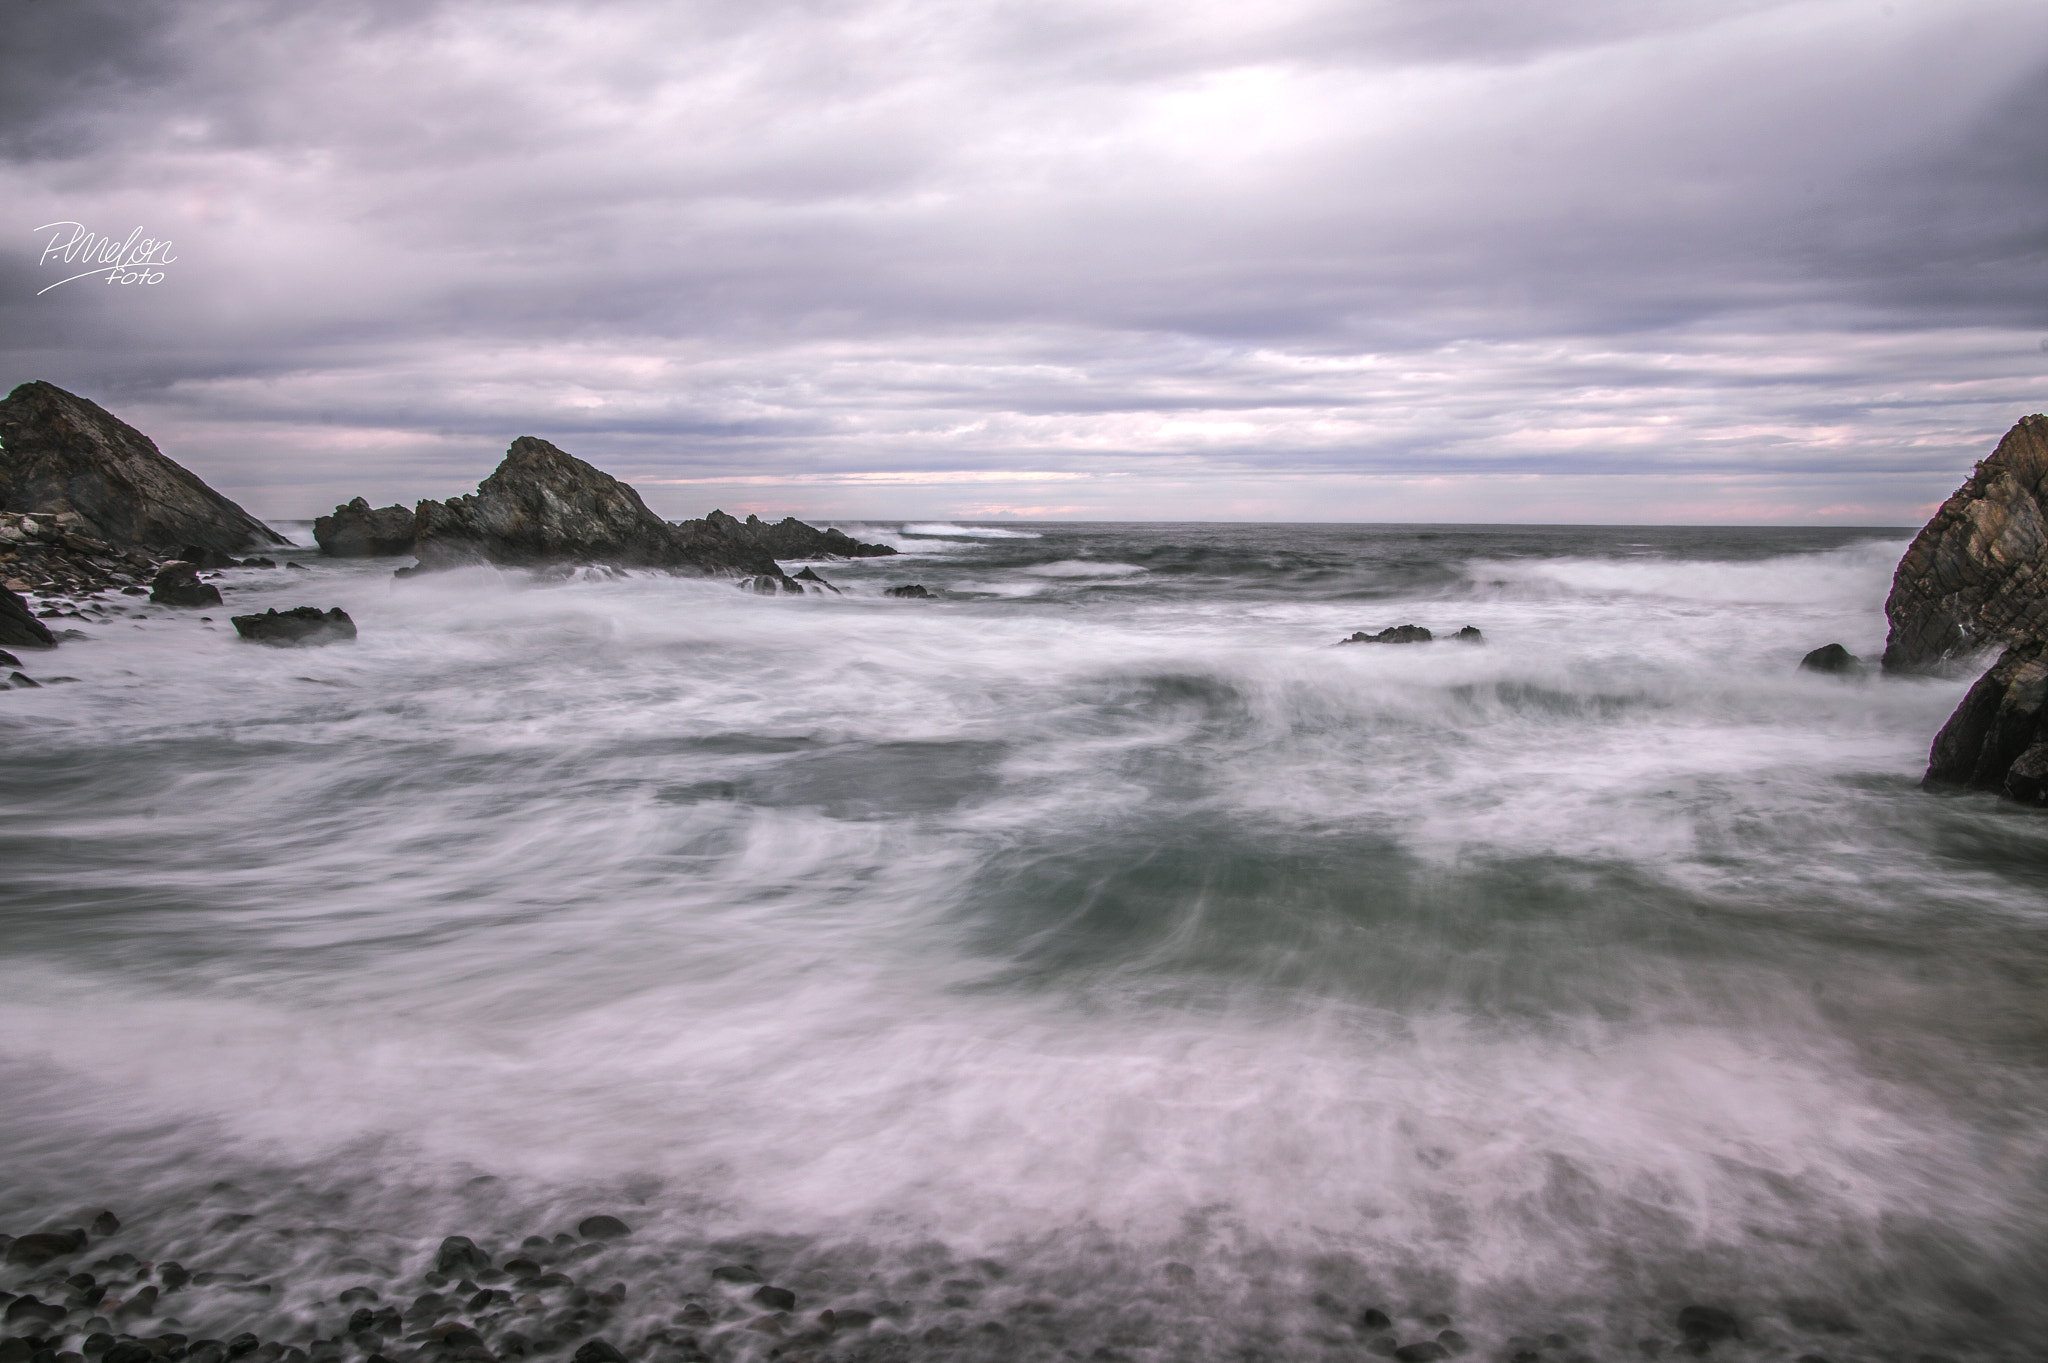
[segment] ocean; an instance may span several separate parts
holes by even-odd
[[[2038,1358],[2048,1339],[2048,820],[1989,797],[1919,791],[1929,743],[1970,681],[1802,674],[1800,655],[1832,641],[1874,661],[1904,530],[936,523],[841,526],[902,555],[815,567],[844,594],[761,598],[718,581],[587,571],[561,580],[477,568],[396,582],[387,559],[224,573],[228,609],[175,612],[117,596],[38,670],[79,680],[0,696],[0,1229],[16,1235],[110,1207],[124,1225],[102,1248],[225,1275],[164,1299],[154,1329],[254,1332],[320,1354],[347,1286],[410,1302],[444,1235],[560,1259],[579,1283],[624,1282],[623,1304],[451,1303],[442,1314],[569,1352],[592,1327],[631,1357],[1354,1360],[1440,1336],[1480,1358],[1618,1359],[1691,1349],[1729,1358]],[[361,638],[316,650],[240,643],[226,615],[298,604],[347,609]],[[622,1240],[555,1241],[595,1212],[629,1223]],[[1338,645],[1407,622],[1438,633],[1427,645]],[[779,1315],[754,1298],[739,1264],[797,1295]],[[883,588],[916,582],[940,600],[886,599]]]

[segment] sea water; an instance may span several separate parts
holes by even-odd
[[[1969,682],[1803,674],[1800,655],[1830,641],[1874,659],[1903,531],[915,523],[845,527],[900,556],[816,566],[842,593],[762,598],[713,579],[468,570],[395,581],[388,559],[226,572],[224,609],[108,608],[34,670],[79,678],[0,699],[0,1229],[19,1234],[106,1205],[138,1255],[275,1278],[269,1298],[188,1300],[183,1327],[314,1332],[335,1291],[359,1279],[402,1297],[443,1235],[468,1234],[497,1254],[605,1211],[634,1227],[610,1262],[632,1288],[615,1343],[701,1298],[720,1322],[696,1346],[733,1359],[780,1347],[709,1279],[712,1265],[751,1262],[814,1308],[882,1303],[894,1314],[812,1352],[1106,1359],[1368,1359],[1363,1307],[1388,1311],[1404,1344],[1445,1314],[1484,1356],[1628,1357],[1683,1343],[1675,1312],[1707,1303],[1742,1322],[1727,1357],[2035,1357],[2048,1337],[2048,820],[1990,798],[1920,792],[1928,743]],[[361,638],[314,650],[240,643],[228,614],[298,604],[347,609]],[[1428,645],[1339,644],[1405,622],[1437,632]],[[914,581],[940,600],[885,598]]]

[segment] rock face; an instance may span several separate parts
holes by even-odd
[[[406,555],[412,552],[415,521],[415,511],[399,505],[372,509],[364,498],[358,497],[336,508],[332,515],[317,518],[314,524],[314,536],[323,554],[336,557],[373,557]]]
[[[1886,606],[1890,630],[1882,662],[1886,672],[1925,672],[1991,646],[2048,637],[2048,487],[2048,416],[2036,414],[2020,420],[1920,532],[1900,562]]]
[[[147,437],[93,403],[44,381],[18,385],[0,406],[0,509],[22,512],[74,513],[82,520],[81,534],[121,550],[140,549],[168,555],[189,544],[229,554],[250,545],[280,545],[288,542],[159,451]]]
[[[1994,791],[2012,799],[2029,803],[2048,803],[2048,721],[2048,642],[2035,641],[2011,647],[1973,687],[1934,741],[1923,786],[1932,789],[1956,787]]]
[[[240,637],[246,640],[275,645],[313,645],[355,639],[358,632],[351,618],[338,607],[324,612],[308,605],[281,612],[273,608],[263,613],[233,616],[231,621]]]
[[[153,580],[150,599],[153,604],[196,607],[222,604],[222,598],[217,588],[198,579],[196,566],[188,561],[172,560],[162,565]]]
[[[11,590],[0,588],[0,645],[33,648],[55,648],[58,642],[51,632],[29,609],[25,600]]]
[[[471,495],[443,501],[422,501],[415,510],[413,550],[423,571],[480,563],[514,566],[583,563],[769,577],[779,586],[787,580],[766,550],[705,521],[671,525],[650,511],[631,487],[536,437],[514,440],[503,463]]]

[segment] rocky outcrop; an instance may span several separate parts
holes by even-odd
[[[715,509],[701,520],[680,523],[685,532],[715,537],[731,543],[756,547],[776,560],[843,559],[889,556],[898,553],[893,547],[856,541],[835,528],[820,530],[791,517],[770,525],[751,514],[743,521]]]
[[[930,591],[920,584],[907,584],[886,589],[883,594],[889,598],[928,600],[937,599]]]
[[[416,512],[400,505],[372,509],[364,498],[358,497],[314,521],[314,537],[324,555],[355,558],[406,555],[412,553]]]
[[[1432,641],[1433,637],[1431,630],[1412,624],[1407,624],[1387,628],[1376,634],[1370,634],[1360,631],[1340,642],[1345,644],[1364,643],[1397,644]]]
[[[2048,637],[2048,416],[2036,414],[2020,420],[1920,532],[1900,562],[1885,609],[1890,627],[1883,660],[1886,672],[1929,672],[1990,647]]]
[[[338,607],[324,612],[308,605],[281,612],[274,608],[262,613],[233,616],[231,621],[239,636],[246,640],[274,645],[314,645],[356,639],[358,631],[351,618]]]
[[[217,588],[198,579],[196,566],[188,561],[173,560],[161,565],[152,583],[149,600],[154,604],[185,607],[198,607],[222,604],[222,598]]]
[[[11,647],[54,648],[58,642],[49,629],[32,613],[24,599],[10,590],[0,587],[0,644]]]
[[[528,567],[573,563],[652,568],[688,573],[767,577],[780,589],[788,581],[769,553],[748,540],[701,521],[672,526],[648,509],[633,488],[537,437],[515,439],[501,465],[470,495],[443,502],[423,500],[415,510],[413,548],[421,572],[478,563]]]
[[[1973,687],[1934,741],[1923,786],[1933,789],[1948,787],[1995,791],[2011,799],[2029,803],[2048,803],[2048,647],[2048,641],[2033,641],[2011,647]]]
[[[805,590],[810,590],[810,585],[820,589],[819,594],[828,593],[835,595],[841,594],[839,589],[808,566],[793,575],[792,580],[806,585]]]
[[[1811,651],[1802,658],[1798,666],[1800,670],[1829,674],[1852,674],[1860,670],[1862,661],[1839,643],[1832,643]]]
[[[138,549],[156,554],[171,554],[190,544],[229,554],[250,545],[282,545],[285,539],[160,452],[150,439],[93,403],[44,381],[20,384],[0,404],[0,509],[18,512],[73,513],[80,519],[80,534],[119,551]]]

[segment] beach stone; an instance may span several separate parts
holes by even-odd
[[[436,1272],[448,1274],[491,1268],[490,1256],[482,1250],[467,1236],[449,1236],[442,1241],[436,1253]],[[291,614],[297,616],[301,611],[309,613],[315,621],[322,619],[321,614],[312,608],[299,608]],[[242,619],[263,620],[268,617],[236,617],[237,630],[242,630]],[[346,637],[354,637],[354,630],[351,622]],[[243,637],[256,637],[246,630]],[[330,614],[341,615],[338,609]],[[470,1290],[475,1291],[473,1283]]]
[[[702,1305],[697,1303],[688,1303],[678,1312],[675,1319],[678,1324],[693,1326],[707,1326],[712,1323],[712,1318]]]
[[[1837,642],[1809,651],[1798,664],[1800,670],[1826,674],[1851,674],[1859,670],[1862,661]]]
[[[90,401],[39,380],[17,386],[0,405],[0,510],[56,514],[55,528],[65,536],[83,536],[122,551],[138,549],[167,555],[189,545],[231,554],[248,545],[284,545],[285,539],[166,456],[143,434]]]
[[[200,607],[223,604],[218,588],[198,580],[196,566],[183,560],[171,560],[161,566],[152,581],[150,600],[153,604],[188,607]]]
[[[929,600],[937,598],[921,584],[908,584],[886,589],[883,594],[889,598]]]
[[[595,1215],[578,1222],[577,1234],[585,1239],[609,1239],[623,1237],[631,1234],[630,1228],[621,1219],[608,1215]]]
[[[12,590],[0,586],[0,645],[37,649],[57,647],[58,640],[29,608],[26,601]]]
[[[1472,1347],[1468,1339],[1456,1330],[1447,1328],[1439,1332],[1436,1342],[1450,1354],[1456,1356],[1469,1352]]]
[[[43,685],[26,674],[17,670],[9,674],[6,685],[13,689],[41,689]]]
[[[343,1290],[337,1297],[338,1302],[345,1305],[353,1303],[375,1303],[381,1300],[379,1293],[368,1285],[359,1285]]]
[[[12,1325],[22,1322],[33,1322],[38,1321],[50,1323],[60,1322],[70,1313],[62,1304],[41,1302],[35,1295],[23,1295],[8,1304],[4,1314],[6,1323]]]
[[[19,658],[3,649],[0,649],[0,666],[15,668],[23,666]],[[4,1252],[6,1241],[0,1241],[0,1252]]]
[[[1951,661],[1994,646],[2048,638],[2048,478],[2048,415],[2022,417],[1919,532],[1899,563],[1885,609],[1890,628],[1881,665],[1887,673],[1937,671]]]
[[[1397,1348],[1392,1356],[1400,1363],[1431,1363],[1449,1356],[1448,1351],[1440,1344],[1432,1339],[1414,1343]]]
[[[85,1355],[95,1357],[104,1353],[116,1343],[116,1337],[105,1331],[97,1331],[87,1335],[80,1347]]]
[[[1675,1324],[1688,1343],[1713,1343],[1740,1336],[1739,1325],[1733,1314],[1721,1308],[1695,1304],[1683,1308],[1677,1313]]]
[[[761,1274],[753,1265],[719,1265],[711,1270],[711,1276],[714,1280],[738,1285],[757,1284],[763,1281]]]
[[[337,506],[332,514],[316,518],[313,528],[314,538],[323,554],[335,557],[357,558],[407,555],[412,552],[415,514],[412,509],[397,504],[373,509],[363,497],[356,497],[346,504]]]
[[[1368,1307],[1360,1315],[1360,1324],[1368,1329],[1383,1330],[1391,1328],[1392,1320],[1384,1310],[1376,1307]]]
[[[625,1357],[618,1349],[602,1338],[593,1338],[579,1347],[573,1356],[574,1363],[626,1363]]]
[[[771,1285],[762,1285],[751,1296],[751,1300],[773,1311],[787,1311],[795,1309],[797,1299],[794,1293],[786,1289]]]
[[[84,1229],[50,1232],[36,1232],[18,1237],[8,1246],[6,1263],[36,1266],[62,1256],[78,1252],[86,1247],[88,1240]]]
[[[136,1341],[120,1341],[112,1345],[102,1356],[101,1363],[151,1363],[156,1356],[150,1349]]]
[[[91,1221],[88,1228],[92,1236],[97,1237],[111,1236],[120,1230],[122,1224],[111,1210],[101,1209]]]
[[[300,606],[281,612],[274,608],[260,614],[232,616],[231,620],[239,636],[249,641],[282,646],[315,645],[356,639],[357,630],[351,618],[338,607],[323,612],[311,606]],[[487,1255],[478,1268],[489,1268]]]

